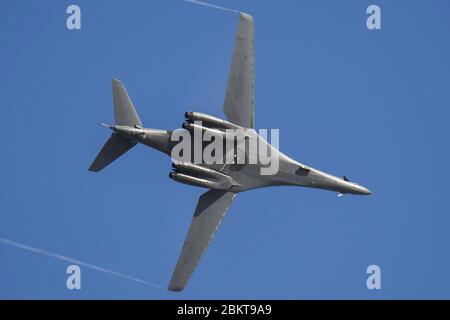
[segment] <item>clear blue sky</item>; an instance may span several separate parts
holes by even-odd
[[[449,203],[450,157],[449,139],[450,133],[450,3],[446,1],[343,1],[216,1],[212,3],[252,13],[256,24],[256,92],[255,121],[258,128],[280,128],[280,150],[299,161],[338,176],[343,174],[373,190],[373,197],[336,197],[335,193],[291,187],[261,189],[239,195],[185,291],[178,295],[82,267],[82,291],[68,291],[65,286],[67,263],[0,244],[0,298],[136,298],[140,299],[181,298],[450,298],[450,207]],[[123,80],[146,127],[174,129],[181,125],[185,111],[192,110],[223,116],[221,112],[237,19],[236,14],[193,5],[182,1],[25,1],[1,0],[0,7],[0,94],[2,145],[0,163],[0,236],[141,278],[166,287],[181,249],[201,189],[179,184],[169,179],[170,158],[140,145],[97,175],[86,170],[110,133],[96,125],[97,121],[113,122],[111,77]],[[68,31],[65,25],[67,5],[78,4],[82,11],[82,31]],[[382,8],[382,31],[369,31],[366,27],[366,7],[377,3]],[[382,291],[371,291],[366,288],[366,268],[375,263],[382,269]]]

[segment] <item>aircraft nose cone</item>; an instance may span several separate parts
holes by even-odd
[[[359,192],[360,190],[360,194],[363,195],[370,195],[373,193],[368,189],[366,188],[361,186]]]

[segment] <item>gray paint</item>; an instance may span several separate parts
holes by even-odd
[[[169,286],[169,290],[175,291],[179,291],[183,290],[191,276],[195,268],[205,251],[218,228],[223,218],[236,195],[235,193],[221,190],[209,190],[200,197],[184,244]]]
[[[169,286],[169,290],[176,291],[183,290],[237,193],[252,189],[272,186],[287,185],[329,190],[344,194],[369,195],[370,191],[365,187],[320,171],[292,159],[285,155],[262,139],[254,129],[253,86],[254,49],[253,40],[254,34],[252,17],[242,12],[239,17],[238,27],[224,105],[224,111],[228,121],[204,114],[193,112],[186,112],[183,127],[191,131],[194,120],[202,120],[203,130],[214,130],[219,131],[229,128],[242,128],[248,136],[255,138],[268,148],[271,154],[279,156],[279,171],[273,175],[260,175],[260,168],[265,167],[261,163],[251,164],[199,164],[174,162],[170,177],[176,181],[210,189],[200,197],[196,210]],[[155,129],[144,128],[129,97],[123,84],[117,80],[113,80],[113,93],[115,117],[115,126],[103,125],[112,129],[113,133],[90,167],[90,171],[100,171],[139,142],[169,155],[176,142],[170,141],[171,131]],[[246,153],[257,152],[247,147]]]
[[[240,13],[233,52],[232,63],[229,71],[229,75],[223,110],[225,115],[231,122],[243,127],[254,128],[254,23],[253,18],[249,15],[244,13]]]

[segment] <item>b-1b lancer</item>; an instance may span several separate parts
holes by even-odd
[[[334,191],[340,194],[370,195],[370,191],[366,187],[350,182],[345,176],[343,179],[320,171],[294,160],[283,154],[261,137],[254,129],[254,19],[248,14],[240,13],[223,109],[227,120],[222,119],[198,112],[186,112],[183,128],[188,131],[199,127],[202,132],[224,132],[230,129],[242,129],[249,136],[255,138],[273,154],[278,156],[279,165],[276,174],[262,175],[260,169],[264,166],[260,162],[252,164],[235,162],[223,164],[202,162],[198,163],[186,161],[173,161],[170,177],[176,181],[210,189],[200,196],[189,230],[168,288],[171,292],[183,290],[215,233],[232,202],[238,193],[257,188],[282,185],[300,186]],[[140,143],[158,150],[171,156],[175,143],[171,138],[173,131],[144,128],[123,84],[118,80],[112,80],[115,124],[106,126],[114,131],[88,170],[98,172],[137,144]],[[244,143],[245,155],[256,151]],[[236,149],[233,156],[236,161]]]

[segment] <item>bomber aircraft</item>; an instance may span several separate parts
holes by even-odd
[[[197,206],[183,246],[169,285],[168,290],[179,292],[183,290],[208,246],[228,209],[238,193],[257,188],[283,185],[298,186],[335,191],[341,196],[345,194],[370,195],[370,191],[361,185],[351,182],[345,176],[341,178],[322,172],[290,158],[269,143],[254,130],[254,19],[243,11],[239,14],[237,30],[223,108],[227,120],[198,112],[186,112],[182,129],[188,132],[199,131],[215,137],[222,135],[227,142],[230,138],[237,147],[232,149],[231,161],[223,163],[212,163],[181,160],[173,157],[173,150],[178,143],[171,138],[175,131],[144,128],[122,82],[116,79],[112,80],[115,124],[111,125],[100,124],[114,131],[88,169],[97,173],[137,144],[141,143],[171,156],[173,169],[169,176],[175,181],[208,189],[198,200]],[[263,174],[261,169],[268,167],[267,163],[262,164],[256,156],[256,163],[249,163],[248,158],[259,149],[247,143],[236,143],[237,137],[229,137],[229,130],[242,130],[247,138],[256,139],[258,147],[265,148],[272,157],[277,156],[278,167],[275,173]],[[206,148],[202,141],[201,149]]]

